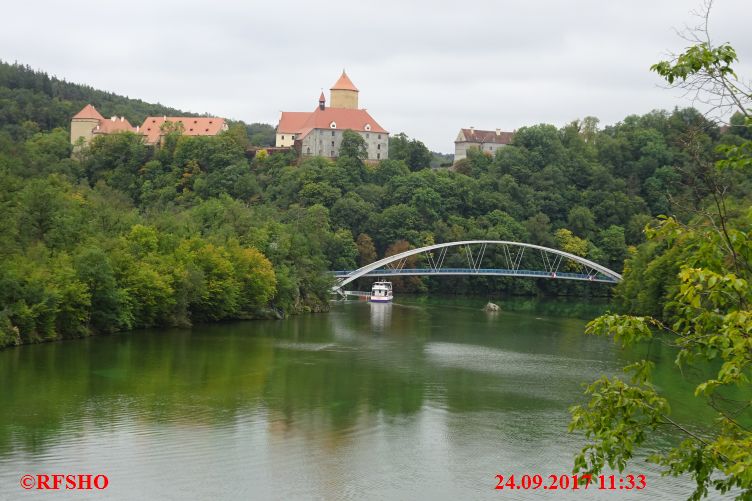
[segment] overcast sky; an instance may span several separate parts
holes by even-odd
[[[678,92],[659,88],[660,80],[647,69],[670,50],[679,51],[687,44],[676,36],[673,29],[698,23],[690,12],[701,7],[700,0],[443,1],[249,1],[131,0],[125,1],[39,0],[7,2],[2,8],[0,59],[23,63],[74,82],[194,112],[204,112],[248,122],[277,123],[280,111],[312,111],[322,88],[327,92],[344,68],[360,91],[360,102],[385,129],[419,138],[434,151],[453,152],[453,142],[460,127],[511,130],[541,122],[559,125],[589,115],[600,117],[602,124],[612,124],[631,114],[689,104]],[[711,17],[711,32],[717,42],[728,41],[735,46],[742,62],[737,66],[739,75],[752,76],[752,35],[749,26],[751,7],[749,0],[716,0]]]

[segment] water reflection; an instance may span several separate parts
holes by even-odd
[[[371,328],[374,333],[381,333],[390,328],[391,324],[392,312],[393,304],[389,303],[369,303],[370,310]]]

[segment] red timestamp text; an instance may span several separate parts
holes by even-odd
[[[552,474],[548,475],[534,474],[525,474],[515,477],[514,474],[507,476],[499,474],[494,477],[497,479],[496,490],[544,490],[548,491],[563,490],[585,490],[589,489],[604,490],[641,490],[647,487],[645,474],[611,475],[601,475],[595,476],[588,474],[579,475],[575,474]]]

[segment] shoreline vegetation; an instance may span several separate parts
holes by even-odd
[[[271,145],[275,130],[269,125],[231,122],[228,131],[212,137],[185,136],[172,127],[159,147],[146,146],[139,135],[124,133],[97,136],[88,146],[73,149],[69,139],[69,118],[86,103],[94,104],[105,116],[120,115],[137,124],[146,115],[179,115],[183,112],[60,80],[24,66],[0,63],[0,204],[4,219],[0,233],[0,347],[151,327],[189,325],[200,322],[273,317],[327,309],[332,280],[326,270],[353,269],[381,257],[432,243],[472,239],[516,240],[557,248],[591,259],[621,273],[625,257],[639,264],[646,259],[643,228],[655,216],[672,211],[679,220],[690,218],[712,188],[703,185],[685,141],[690,136],[701,154],[712,158],[716,145],[740,143],[749,130],[742,128],[720,129],[692,108],[650,112],[600,129],[597,118],[587,117],[558,128],[547,123],[518,129],[510,145],[491,155],[474,150],[451,168],[431,168],[433,157],[423,143],[400,133],[391,136],[388,161],[365,163],[360,135],[346,131],[338,158],[296,158],[291,154],[258,154],[250,161],[245,152],[251,145]],[[395,292],[541,296],[611,294],[610,286],[545,280],[513,280],[490,277],[394,278]],[[446,266],[463,265],[462,254],[447,259]],[[749,190],[748,179],[730,185],[737,191]],[[665,281],[664,275],[654,278],[656,294]]]

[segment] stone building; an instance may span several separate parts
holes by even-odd
[[[146,144],[154,145],[161,142],[162,132],[161,127],[166,121],[182,125],[182,135],[216,135],[223,131],[228,129],[225,119],[214,117],[147,117],[141,126],[132,126],[128,120],[123,117],[113,117],[106,119],[98,112],[94,106],[88,104],[71,119],[71,143],[75,145],[81,137],[86,144],[95,136],[99,134],[108,134],[120,132],[130,132],[143,135]]]
[[[467,157],[467,150],[470,148],[477,148],[482,151],[494,154],[496,150],[511,143],[514,132],[505,132],[498,129],[494,131],[481,130],[477,130],[472,127],[468,129],[461,129],[455,141],[455,150],[454,163]]]
[[[359,91],[344,72],[330,90],[330,107],[326,107],[326,99],[322,91],[318,105],[312,112],[282,112],[276,133],[276,147],[295,146],[303,156],[316,156],[337,157],[343,132],[348,129],[357,132],[365,139],[367,146],[368,160],[378,161],[388,158],[388,145],[389,133],[374,120],[367,110],[358,108],[358,97]]]

